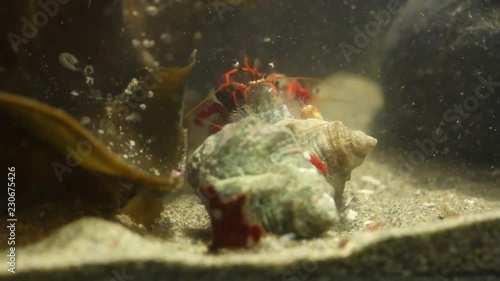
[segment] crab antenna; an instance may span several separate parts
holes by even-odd
[[[252,69],[256,72],[258,71],[258,67],[260,63],[259,59],[257,58],[255,58],[254,61],[253,67]]]
[[[203,123],[211,126],[220,130],[221,129],[224,127],[208,120],[203,120]]]
[[[199,108],[208,101],[212,98],[214,97],[215,93],[222,89],[225,85],[222,85],[213,91],[205,98],[201,101],[194,107],[185,114],[184,113],[183,119],[187,118],[189,116],[196,110]]]
[[[258,67],[260,63],[259,59],[257,58],[254,59],[253,69],[252,67],[254,77],[254,81],[255,80],[259,79],[258,74]],[[262,73],[260,76],[261,76],[260,78],[262,77]]]
[[[325,80],[318,78],[311,77],[299,76],[285,76],[281,77],[276,77],[275,80],[281,80],[291,79],[300,80],[309,81],[322,82]]]
[[[244,67],[249,68],[251,68],[249,64],[249,60],[248,55],[245,54],[244,59]]]

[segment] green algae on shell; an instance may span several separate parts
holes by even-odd
[[[319,235],[330,228],[338,221],[339,217],[332,195],[334,191],[323,176],[317,170],[304,155],[304,151],[290,130],[283,126],[276,126],[264,122],[254,116],[249,116],[239,121],[225,126],[220,132],[209,137],[193,154],[188,170],[188,181],[205,203],[208,201],[200,191],[206,185],[213,186],[223,201],[230,200],[242,194],[246,194],[245,212],[248,219],[261,224],[266,231],[274,233],[293,233],[301,237],[310,237]]]

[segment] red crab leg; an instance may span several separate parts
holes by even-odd
[[[290,81],[288,84],[287,89],[287,98],[290,100],[298,100],[303,102],[306,103],[310,102],[310,101],[312,97],[311,93],[305,88],[301,86],[298,82],[294,81]]]
[[[235,69],[233,69],[229,71],[224,74],[224,78],[225,82],[223,86],[226,86],[231,84],[230,76],[235,73],[239,71],[236,67]]]
[[[223,105],[219,103],[215,102],[211,102],[209,105],[197,113],[195,118],[194,121],[198,126],[203,126],[205,119],[216,113],[217,113],[225,117],[229,117],[229,113]]]

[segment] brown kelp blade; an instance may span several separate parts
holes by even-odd
[[[4,92],[0,92],[0,111],[6,114],[27,130],[47,143],[61,154],[65,155],[69,153],[68,151],[77,151],[84,147],[89,151],[88,155],[81,155],[81,166],[87,169],[111,176],[120,177],[134,181],[138,181],[148,184],[160,185],[174,187],[174,178],[159,177],[148,174],[126,163],[107,150],[95,137],[70,116],[63,111],[31,99],[11,94]]]

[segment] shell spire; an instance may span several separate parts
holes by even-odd
[[[367,135],[361,131],[351,130],[339,121],[329,122],[318,119],[309,118],[304,120],[294,119],[286,119],[274,125],[287,127],[292,131],[304,149],[313,153],[319,157],[326,165],[328,169],[327,181],[334,187],[335,200],[338,206],[340,206],[346,181],[350,179],[350,175],[352,170],[361,165],[364,159],[377,143],[376,139]]]

